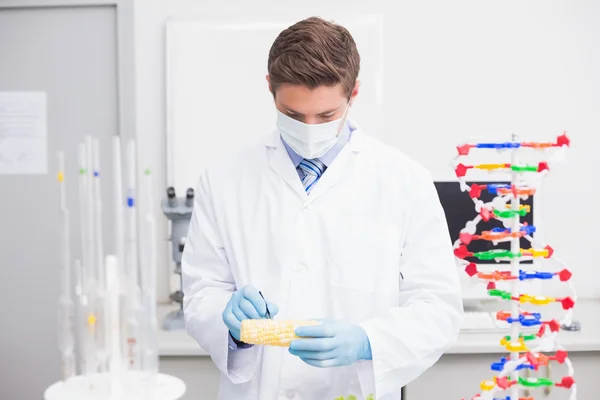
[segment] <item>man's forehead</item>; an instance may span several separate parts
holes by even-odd
[[[336,111],[341,107],[346,100],[341,87],[335,86],[323,86],[312,89],[302,86],[283,85],[276,90],[275,99],[278,105],[289,111],[300,114],[318,114]]]

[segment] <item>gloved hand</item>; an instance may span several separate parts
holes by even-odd
[[[372,358],[370,342],[364,329],[357,325],[341,321],[326,321],[319,325],[299,327],[295,330],[296,336],[309,337],[306,339],[296,339],[291,342],[289,350],[290,353],[299,357],[305,362],[310,365],[321,368],[350,365],[358,360],[371,360]]]
[[[228,327],[231,334],[236,340],[240,341],[240,337],[241,321],[248,319],[260,319],[266,317],[267,305],[272,318],[280,310],[276,304],[265,301],[257,289],[252,286],[248,285],[234,292],[225,309],[222,314],[222,318],[226,326]]]

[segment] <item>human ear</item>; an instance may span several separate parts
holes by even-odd
[[[275,95],[272,89],[272,84],[271,86],[270,77],[268,73],[265,77],[267,81],[268,85],[268,89],[273,95],[273,96]]]
[[[352,106],[359,92],[361,82],[358,80],[357,80],[353,89],[350,95],[349,104],[351,106]]]

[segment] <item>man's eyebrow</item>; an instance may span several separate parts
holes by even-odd
[[[303,114],[296,111],[283,105],[282,106],[286,111],[289,114],[291,114],[299,116],[304,116]]]
[[[337,108],[326,111],[319,113],[319,115],[321,115],[330,114],[335,112],[339,110],[340,108],[341,107],[337,107]]]
[[[287,113],[302,117],[305,115],[294,110],[282,105],[282,106],[286,111]],[[328,110],[320,113],[317,115],[324,115],[333,113],[339,110],[340,108],[341,107],[336,107],[338,108]]]

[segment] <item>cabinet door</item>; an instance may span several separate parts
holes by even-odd
[[[499,360],[501,355],[486,354],[478,355],[445,355],[432,367],[406,387],[404,400],[453,400],[470,399],[480,391],[480,384],[482,380],[492,379],[493,374],[490,368],[491,363]]]
[[[491,363],[499,360],[502,354],[475,354],[473,355],[445,355],[435,365],[406,387],[404,400],[427,400],[431,399],[450,400],[470,399],[476,394],[480,392],[480,381],[492,379],[497,373],[490,370]],[[577,399],[586,400],[592,400],[597,399],[600,392],[600,352],[571,352],[569,355],[574,367],[577,386]],[[559,387],[549,387],[547,388],[534,388],[527,394],[524,390],[519,394],[524,397],[528,395],[538,400],[569,400],[570,391]],[[555,382],[560,381],[568,372],[566,365],[560,365],[556,363],[551,364],[550,370],[543,369],[530,375],[534,376],[548,378]]]
[[[160,372],[174,376],[183,380],[186,385],[186,393],[180,400],[198,400],[202,399],[211,400],[217,398],[220,375],[219,371],[208,356],[200,356],[196,357],[160,357]]]

